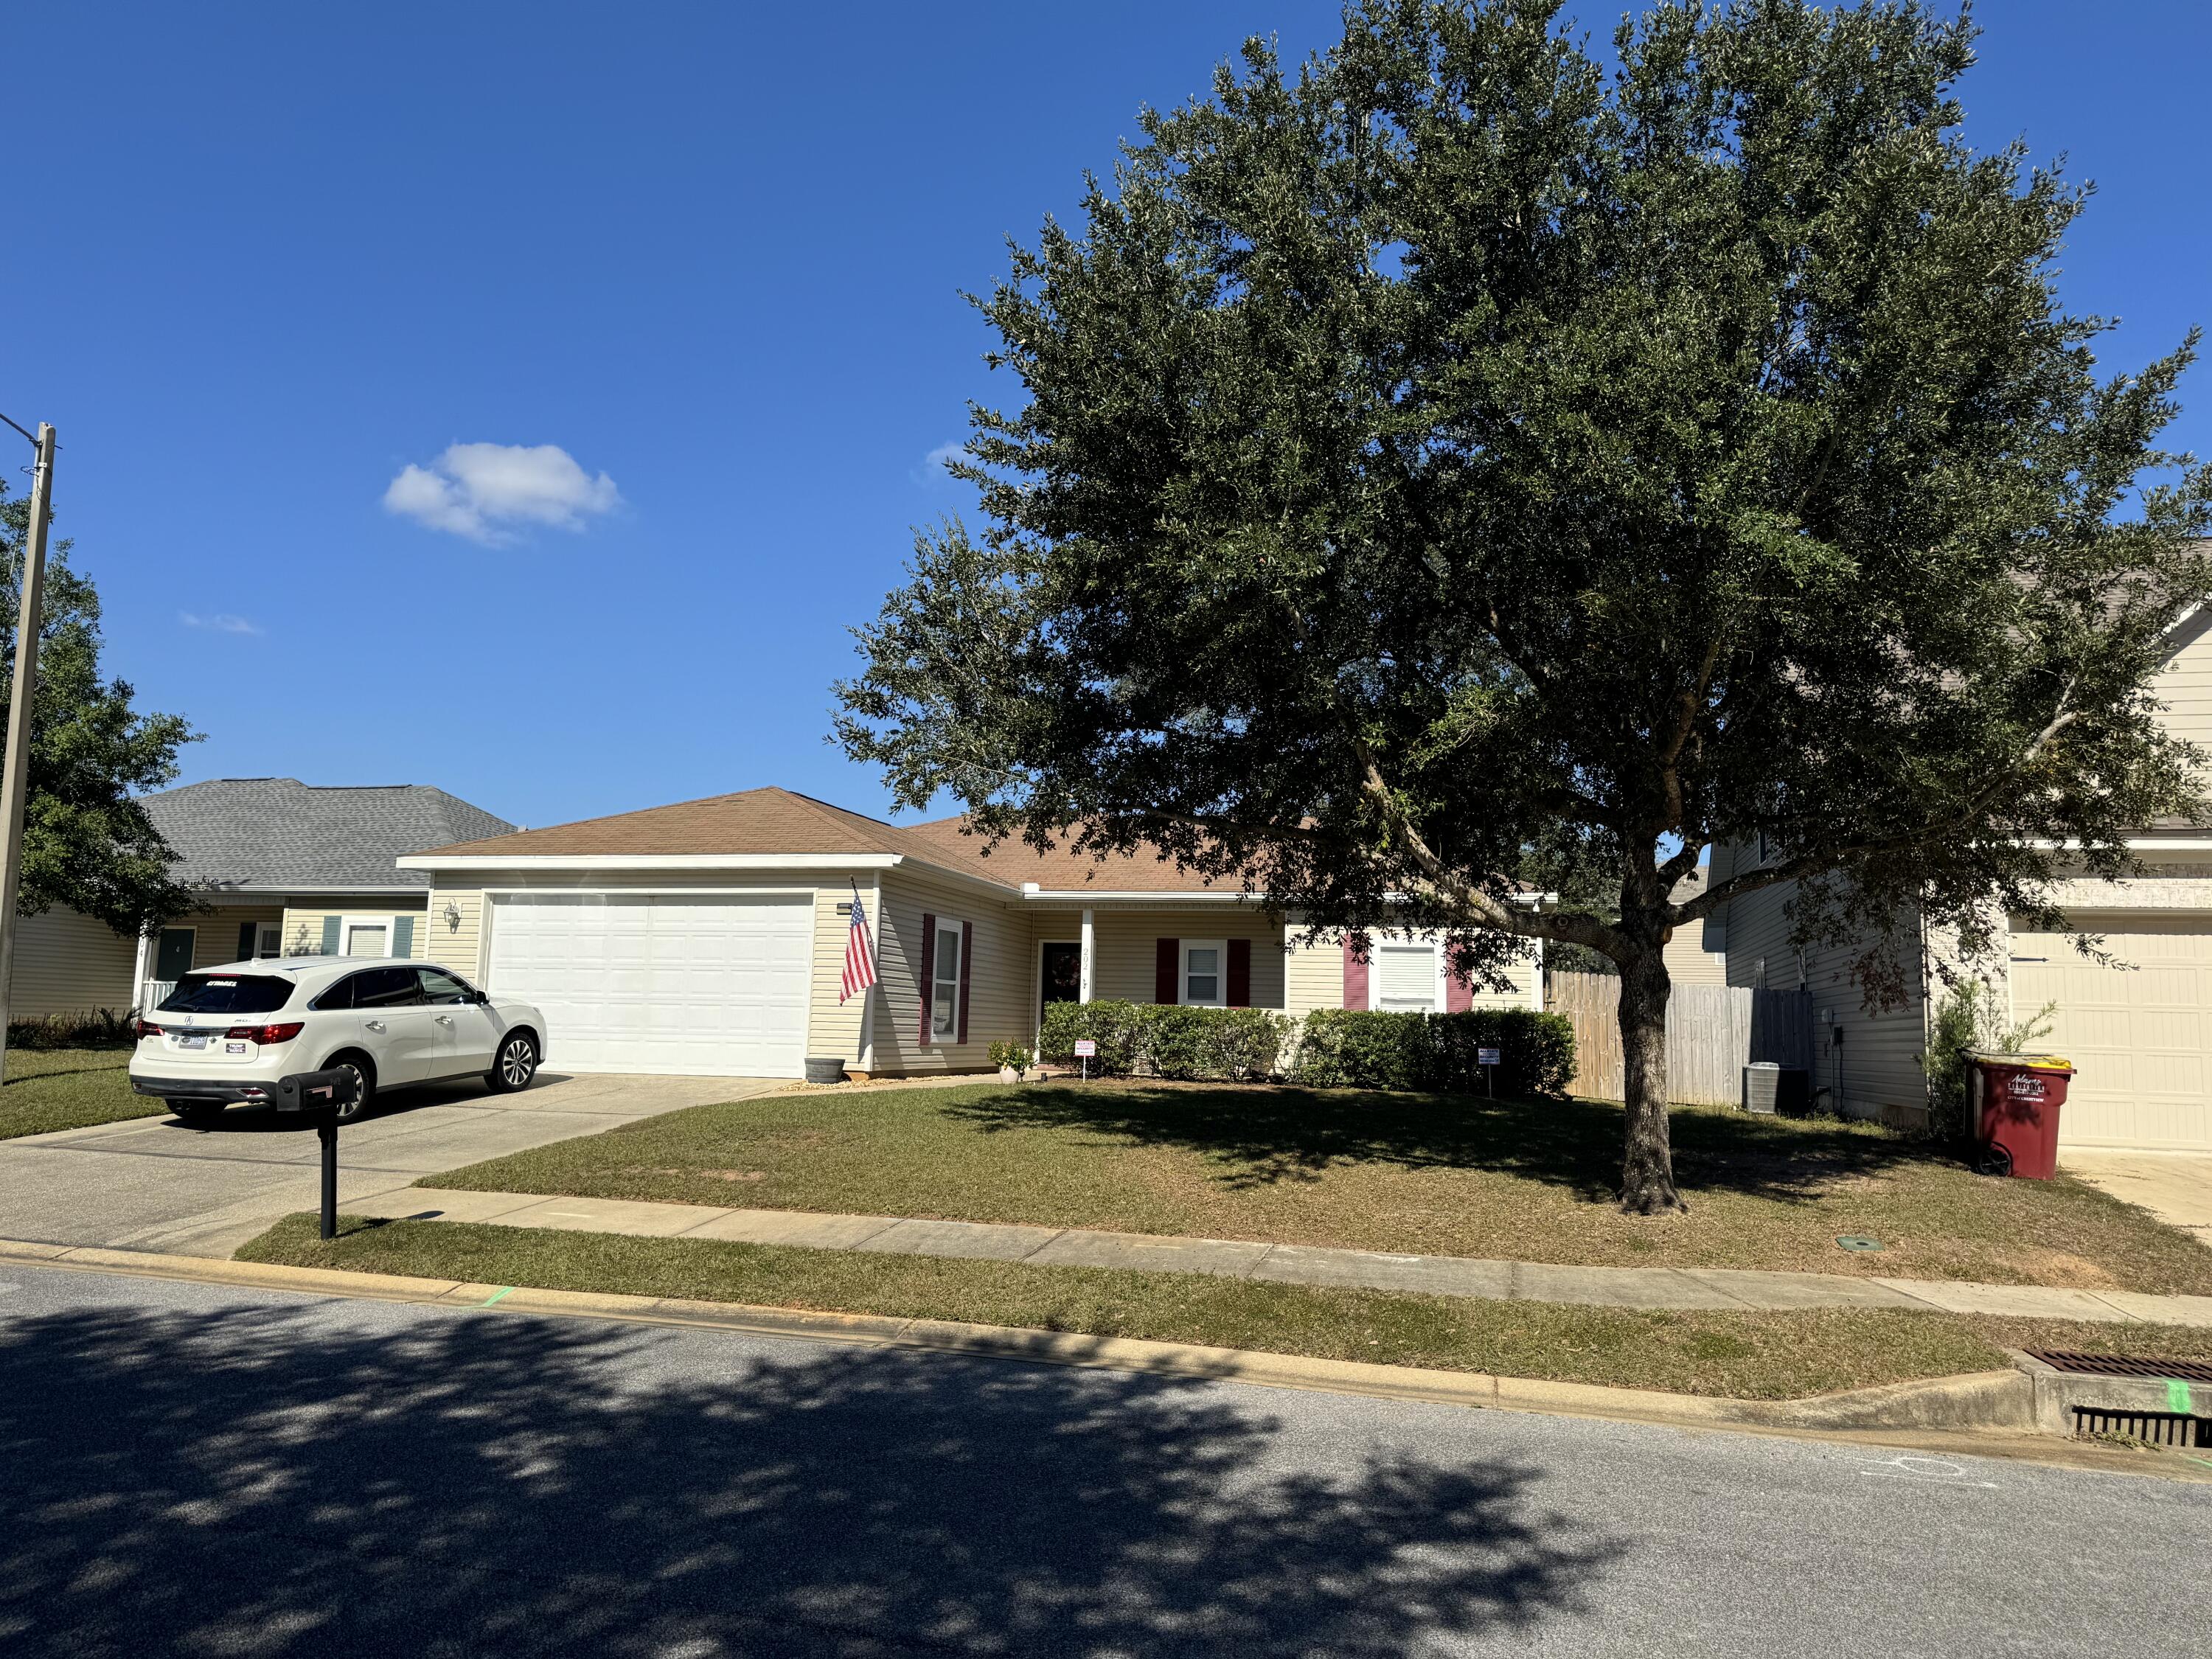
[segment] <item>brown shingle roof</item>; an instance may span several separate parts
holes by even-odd
[[[429,849],[440,855],[541,857],[544,856],[894,854],[1016,889],[1030,881],[1048,890],[1168,892],[1234,890],[1234,883],[1212,883],[1182,871],[1169,859],[1140,855],[1109,858],[1103,864],[1064,845],[1046,854],[1015,840],[988,851],[981,837],[963,833],[968,819],[959,816],[905,827],[893,825],[779,787],[764,787]]]

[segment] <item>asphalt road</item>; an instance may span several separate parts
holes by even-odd
[[[2199,1655],[2212,1650],[2212,1498],[2205,1486],[1993,1462],[1911,1459],[1869,1449],[591,1321],[284,1295],[0,1263],[0,1649],[11,1655],[128,1654],[1080,1655],[1625,1656]]]

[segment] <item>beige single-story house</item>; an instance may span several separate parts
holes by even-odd
[[[2061,1146],[2212,1151],[2212,825],[2173,823],[2146,828],[2130,844],[2148,867],[2143,877],[2115,884],[2085,877],[2063,882],[2057,901],[2072,928],[2102,936],[2110,963],[2083,957],[2069,933],[2041,933],[2015,923],[2002,961],[1976,967],[2017,1023],[2054,1004],[2050,1031],[2036,1046],[2069,1059],[2078,1068],[2060,1119]],[[1705,947],[1724,953],[1729,983],[1774,988],[1807,988],[1815,1006],[1818,1082],[1835,1088],[1846,1110],[1863,1117],[1916,1112],[1926,1105],[1920,1062],[1945,986],[1939,965],[1957,959],[1952,942],[1920,927],[1917,959],[1905,964],[1909,998],[1901,1009],[1869,1010],[1848,972],[1856,944],[1797,951],[1786,913],[1795,884],[1783,884],[1734,899],[1705,923]],[[2200,610],[2174,629],[2169,656],[2153,688],[2175,733],[2212,750],[2212,611]],[[1772,853],[1756,845],[1714,848],[1716,879]]]
[[[1324,1006],[1447,1011],[1477,1005],[1542,1006],[1542,959],[1532,954],[1505,994],[1476,994],[1450,974],[1433,938],[1379,939],[1364,959],[1336,940],[1306,945],[1300,926],[1234,889],[1203,881],[1154,855],[1097,860],[1063,848],[1046,854],[1014,842],[988,848],[957,818],[898,827],[773,787],[439,848],[398,861],[430,883],[422,953],[496,993],[534,1001],[547,1012],[549,1066],[588,1071],[798,1077],[808,1056],[840,1059],[854,1073],[902,1075],[985,1069],[994,1042],[1031,1042],[1048,1001],[1098,999],[1275,1009],[1295,1018]],[[878,988],[844,998],[841,982],[856,901],[878,946]]]
[[[515,826],[430,786],[324,787],[272,777],[212,780],[147,796],[142,804],[178,857],[175,876],[194,890],[194,909],[143,937],[125,936],[80,913],[59,908],[21,921],[10,988],[9,1016],[17,1019],[155,1006],[183,973],[234,960],[314,953],[423,956],[429,878],[395,866],[398,854],[432,842],[506,833]]]

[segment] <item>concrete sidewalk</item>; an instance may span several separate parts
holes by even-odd
[[[1779,1310],[1826,1308],[1889,1309],[2069,1320],[2212,1326],[2212,1297],[1745,1270],[1575,1267],[1020,1225],[837,1214],[414,1187],[345,1202],[349,1212],[386,1218],[427,1218],[514,1226],[1066,1266],[1208,1273],[1268,1281],[1546,1303],[1662,1310]]]

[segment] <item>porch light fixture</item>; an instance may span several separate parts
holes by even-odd
[[[457,932],[462,920],[462,914],[456,902],[449,900],[444,906],[441,915],[450,932]]]

